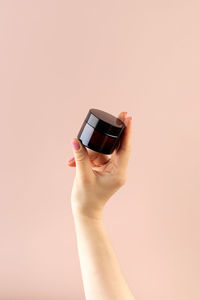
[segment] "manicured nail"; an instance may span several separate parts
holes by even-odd
[[[74,160],[74,157],[71,157],[68,161],[68,163]]]
[[[79,150],[80,149],[80,145],[79,145],[78,141],[74,140],[72,143],[73,147],[75,150]]]

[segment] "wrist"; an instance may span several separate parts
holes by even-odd
[[[79,219],[95,221],[101,221],[103,220],[102,215],[102,211],[89,211],[91,210],[84,211],[72,205],[72,214],[74,219]]]

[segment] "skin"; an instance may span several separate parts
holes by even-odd
[[[73,148],[74,159],[67,164],[71,167],[75,167],[76,171],[71,194],[71,204],[76,233],[78,252],[85,295],[87,300],[134,300],[134,297],[127,283],[113,248],[102,219],[102,215],[103,209],[106,203],[111,197],[115,193],[126,183],[126,175],[131,149],[132,125],[131,117],[127,117],[127,112],[121,112],[118,116],[126,125],[123,135],[117,148],[111,155],[106,155],[95,152],[87,148],[77,139],[73,137],[72,142],[77,141],[81,147],[78,151]]]

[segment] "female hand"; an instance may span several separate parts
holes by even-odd
[[[87,148],[76,138],[72,139],[74,157],[68,161],[68,165],[73,167],[76,166],[76,173],[73,184],[71,195],[71,204],[73,213],[95,219],[101,219],[102,215],[102,211],[104,206],[108,200],[119,188],[125,184],[126,180],[126,173],[131,150],[132,124],[132,117],[126,117],[127,112],[121,112],[118,116],[126,125],[119,143],[118,146],[111,155],[102,154],[91,150]]]

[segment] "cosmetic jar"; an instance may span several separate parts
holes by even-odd
[[[78,133],[77,138],[81,141],[83,145],[92,150],[104,154],[111,154],[118,145],[124,129],[126,126],[123,121],[116,117],[104,111],[97,109],[91,108],[88,113]]]

